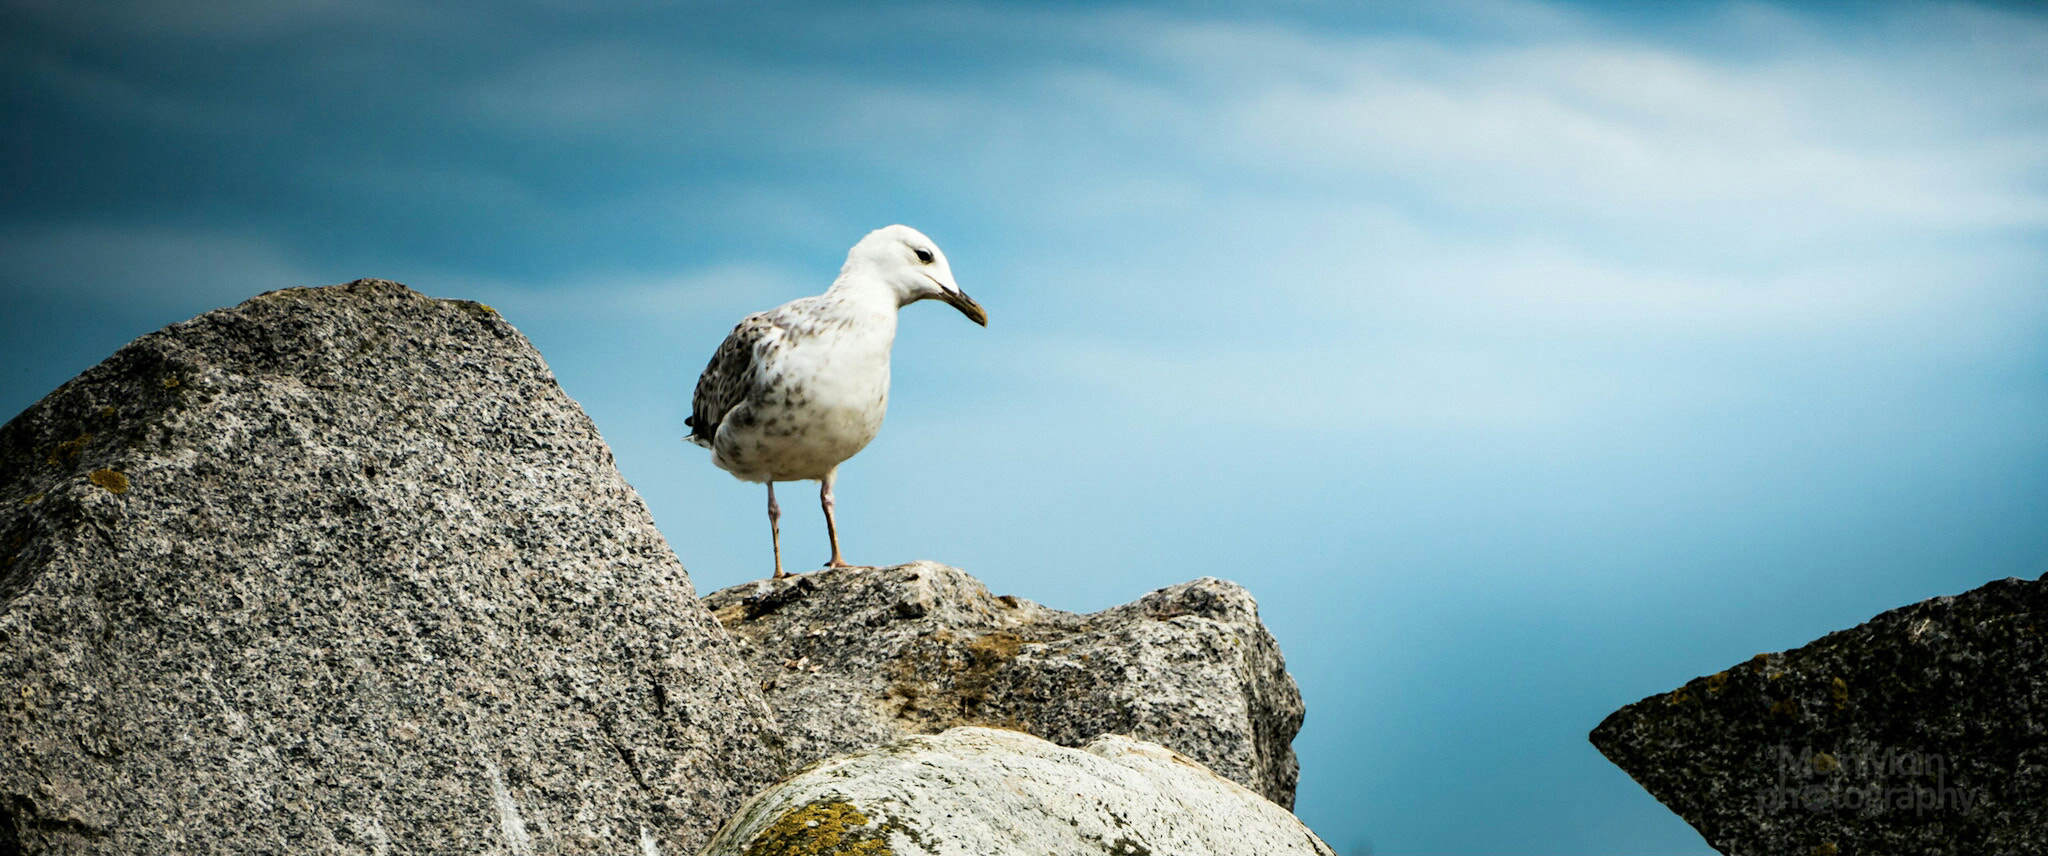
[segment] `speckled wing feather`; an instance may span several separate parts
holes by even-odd
[[[780,333],[769,311],[746,316],[722,343],[701,376],[694,391],[692,416],[684,423],[693,429],[689,441],[707,448],[711,448],[719,426],[728,412],[746,397],[751,388],[757,383],[755,360],[758,347],[764,339]]]

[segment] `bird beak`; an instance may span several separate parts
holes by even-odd
[[[941,299],[948,303],[960,311],[968,318],[981,326],[987,327],[988,317],[984,309],[978,303],[961,291],[956,289],[942,289]]]

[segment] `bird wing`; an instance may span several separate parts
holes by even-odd
[[[699,379],[693,395],[693,413],[684,423],[693,429],[689,441],[709,449],[725,416],[759,383],[755,359],[762,346],[784,335],[770,311],[745,317],[721,344]]]

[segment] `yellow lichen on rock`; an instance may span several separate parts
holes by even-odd
[[[870,820],[849,802],[823,802],[807,805],[786,814],[755,837],[744,850],[745,856],[850,856],[854,854],[882,856],[893,853],[880,829],[866,829]]]
[[[110,469],[102,468],[89,473],[89,478],[92,483],[112,493],[123,494],[129,489],[129,480],[123,473]]]
[[[73,439],[56,444],[46,458],[46,462],[53,466],[60,466],[78,457],[85,445],[90,442],[93,436],[90,432],[86,432]]]

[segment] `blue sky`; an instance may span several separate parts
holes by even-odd
[[[1709,853],[1700,838],[1589,748],[1583,735],[1612,709],[1763,651],[1789,648],[1892,607],[2048,566],[2048,15],[2021,5],[1421,3],[1417,4],[747,4],[0,0],[0,412],[13,413],[139,334],[272,288],[379,276],[494,305],[530,336],[603,432],[702,591],[769,571],[761,488],[734,481],[680,439],[695,374],[740,315],[822,290],[856,238],[898,221],[933,235],[992,320],[984,331],[935,303],[905,310],[890,419],[876,443],[842,469],[839,510],[848,558],[877,564],[933,558],[1051,607],[1093,611],[1202,574],[1237,580],[1255,592],[1308,701],[1298,813],[1343,853]],[[826,557],[822,523],[803,489],[785,493],[784,540],[793,564]]]

